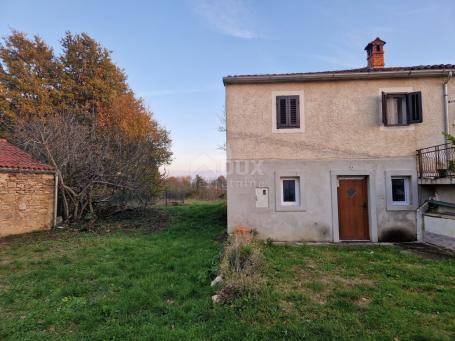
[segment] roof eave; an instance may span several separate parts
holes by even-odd
[[[306,74],[273,75],[238,76],[227,76],[223,78],[224,85],[237,84],[280,83],[295,82],[327,81],[348,80],[384,79],[399,78],[408,78],[431,77],[445,76],[449,71],[453,71],[453,69],[440,69],[436,70],[412,70],[390,71],[351,72],[341,73]]]
[[[0,166],[0,173],[25,173],[44,174],[54,174],[57,172],[53,169],[40,169],[26,168],[8,167],[4,167]]]

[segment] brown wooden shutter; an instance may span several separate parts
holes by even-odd
[[[277,123],[277,128],[285,128],[287,123],[287,107],[286,98],[283,96],[280,96],[276,97],[276,111],[277,119],[276,117]]]
[[[286,99],[286,122],[285,127],[288,128],[289,128],[290,122],[290,99],[289,97],[285,97]]]
[[[300,128],[300,97],[298,96],[296,96],[296,127],[299,128]]]
[[[384,125],[386,126],[388,125],[387,118],[387,94],[384,92],[382,92],[382,120]]]
[[[289,98],[289,111],[290,115],[289,120],[289,126],[294,127],[298,126],[297,125],[297,120],[298,114],[297,116],[298,111],[297,106],[297,98],[293,97]]]
[[[422,110],[422,96],[420,90],[419,92],[415,92],[407,93],[406,96],[406,111],[408,123],[420,123],[423,121]]]
[[[276,112],[277,128],[299,128],[300,126],[299,100],[299,96],[276,96]]]

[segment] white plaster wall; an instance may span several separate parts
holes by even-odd
[[[442,77],[436,78],[424,78],[381,80],[333,81],[295,83],[251,84],[226,85],[227,139],[229,154],[228,158],[237,159],[303,159],[307,160],[336,159],[356,159],[413,156],[417,149],[444,142],[441,133],[444,129],[443,116]],[[407,127],[382,127],[380,111],[381,106],[380,97],[380,89],[411,89],[422,92],[423,106],[423,123],[417,124]],[[273,133],[273,93],[304,92],[302,123],[306,130],[287,134]],[[450,98],[455,98],[455,79],[449,83]],[[455,123],[455,104],[450,104],[450,121]]]
[[[228,211],[228,232],[233,232],[237,225],[246,226],[257,230],[260,238],[268,238],[281,241],[336,241],[337,221],[336,217],[337,207],[333,209],[336,204],[333,200],[332,174],[346,172],[350,174],[364,175],[371,174],[372,183],[369,203],[370,207],[370,227],[377,230],[370,236],[373,241],[382,240],[388,231],[397,230],[403,231],[414,238],[416,234],[416,216],[415,209],[388,210],[386,203],[386,184],[387,174],[394,174],[394,170],[399,174],[408,171],[410,176],[415,174],[415,161],[412,157],[405,159],[355,160],[312,161],[294,160],[265,160],[260,165],[260,172],[250,174],[246,171],[239,174],[236,167],[232,167],[233,172],[228,172],[228,187],[227,191]],[[284,212],[277,210],[275,198],[279,195],[276,188],[275,173],[285,177],[287,173],[300,174],[302,191],[301,198],[304,202],[301,210]],[[255,204],[255,187],[269,188],[269,208],[257,208]],[[416,205],[418,198],[414,198]]]
[[[441,185],[439,186],[435,186],[435,193],[436,195],[438,200],[447,202],[455,204],[455,186],[453,185]]]
[[[385,173],[389,171],[404,170],[416,171],[415,153],[417,149],[443,143],[442,132],[444,128],[442,87],[443,77],[427,78],[306,82],[298,83],[238,84],[226,86],[227,138],[228,169],[237,161],[262,163],[264,172],[260,174],[228,170],[228,229],[231,233],[236,225],[245,225],[258,230],[260,237],[286,241],[334,241],[336,229],[332,201],[331,170],[374,172],[373,195],[374,217],[377,228],[375,239],[379,240],[394,230],[404,231],[411,235],[416,235],[416,209],[392,211],[387,209]],[[385,89],[389,91],[404,89],[422,92],[423,110],[423,123],[405,127],[383,127],[381,120],[381,103],[380,92]],[[294,212],[276,212],[275,207],[275,189],[274,172],[291,169],[304,173],[303,180],[305,210]],[[273,95],[291,93],[304,93],[301,121],[304,130],[283,134],[274,132],[274,123]],[[269,188],[270,207],[260,209],[255,207],[255,186]],[[455,104],[450,104],[449,109],[450,122],[455,122]],[[449,83],[450,98],[455,98],[455,79]]]
[[[428,232],[448,237],[455,238],[455,218],[447,218],[437,217],[429,215],[424,215],[424,224],[425,232]]]

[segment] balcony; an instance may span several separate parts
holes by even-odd
[[[419,181],[419,184],[455,184],[455,145],[448,143],[450,144],[443,144],[429,147],[417,150],[417,169]]]

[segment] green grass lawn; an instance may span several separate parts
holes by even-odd
[[[215,274],[225,229],[225,213],[222,204],[194,204],[165,208],[172,218],[168,228],[157,232],[133,231],[96,234],[63,232],[41,233],[0,242],[0,339],[175,339],[215,339],[219,340],[248,339],[322,338],[329,339],[455,339],[455,260],[423,258],[397,247],[369,246],[265,246],[265,286],[259,295],[241,298],[228,305],[212,305],[211,298],[215,291],[208,285]]]

